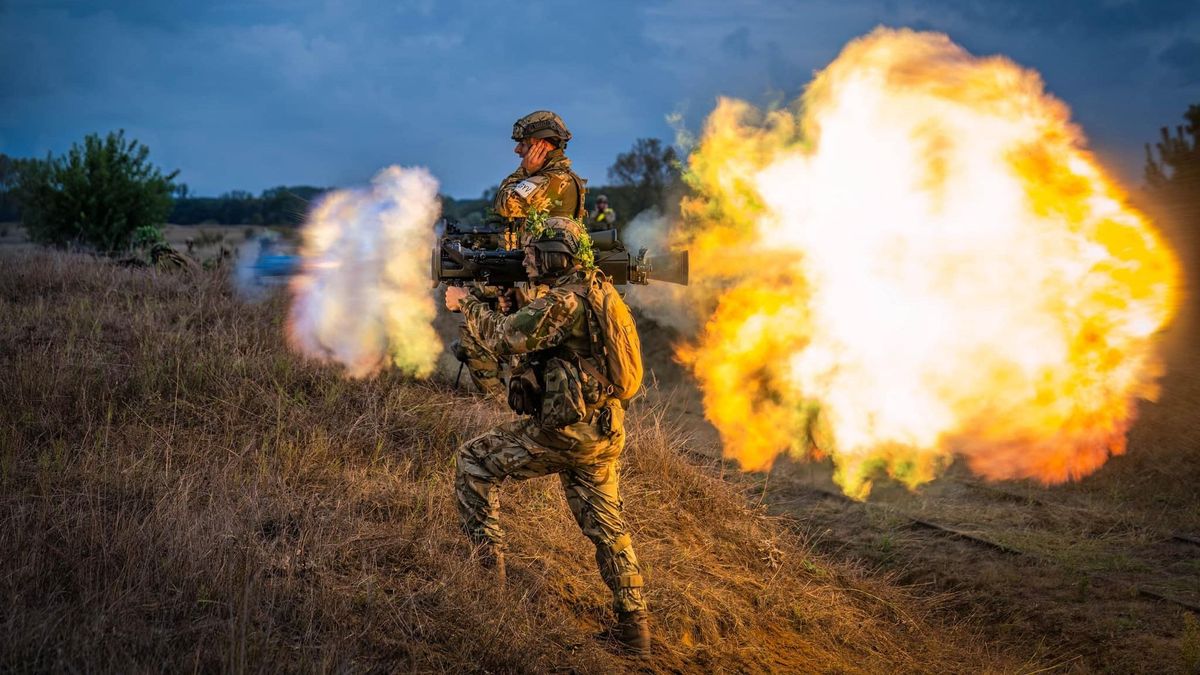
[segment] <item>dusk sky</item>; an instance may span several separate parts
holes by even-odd
[[[1101,158],[1131,184],[1140,182],[1144,143],[1157,138],[1159,126],[1179,124],[1189,103],[1200,103],[1200,3],[1193,0],[843,0],[734,2],[709,0],[592,3],[268,0],[249,1],[143,0],[116,2],[0,0],[0,152],[19,157],[60,153],[88,133],[122,129],[151,148],[151,158],[202,195],[298,184],[343,186],[361,183],[387,164],[428,165],[449,195],[472,198],[496,183],[518,163],[509,138],[513,119],[538,108],[559,111],[576,137],[568,150],[580,173],[595,185],[606,183],[606,168],[639,137],[674,138],[667,116],[679,112],[686,127],[696,130],[721,94],[762,103],[794,98],[847,41],[880,25],[942,31],[976,55],[1003,54],[1042,73],[1049,90],[1068,104]]]

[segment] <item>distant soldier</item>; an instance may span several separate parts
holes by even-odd
[[[519,167],[501,182],[493,203],[493,210],[496,215],[515,224],[518,232],[524,232],[524,222],[531,217],[540,222],[550,219],[570,219],[581,222],[587,213],[584,203],[587,183],[573,172],[564,151],[572,137],[561,117],[549,110],[531,113],[517,120],[513,125],[512,138],[517,143],[513,151],[522,158]],[[500,360],[464,331],[452,349],[459,360],[465,363],[476,387],[486,394],[500,398],[504,395]],[[519,293],[505,294],[493,287],[481,289],[484,296],[495,298],[501,311],[508,312],[525,303],[536,293],[536,289],[523,289]]]
[[[597,207],[589,214],[588,223],[588,227],[589,231],[597,231],[617,228],[617,215],[613,209],[609,207],[607,195],[600,194],[596,199],[595,206]]]
[[[641,571],[624,518],[618,484],[618,461],[625,442],[623,402],[613,396],[630,377],[618,378],[596,341],[610,338],[602,323],[618,316],[598,315],[620,301],[615,291],[590,265],[590,241],[582,225],[563,218],[526,238],[524,265],[531,279],[549,284],[548,292],[509,316],[494,311],[462,287],[447,288],[446,308],[464,313],[466,331],[491,352],[502,357],[519,354],[522,363],[510,379],[508,394],[509,406],[525,417],[495,428],[463,444],[457,455],[456,494],[465,529],[485,563],[495,567],[500,584],[505,578],[504,537],[499,521],[498,486],[506,479],[521,480],[558,473],[574,518],[595,546],[600,575],[613,593],[616,616],[615,637],[632,652],[647,653],[650,639]],[[636,331],[626,309],[622,333],[629,336],[625,350],[636,349]],[[588,298],[598,293],[609,299],[600,305]],[[638,351],[636,381],[640,383],[640,355]],[[609,342],[601,342],[610,351],[620,349]]]

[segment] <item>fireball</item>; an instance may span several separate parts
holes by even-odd
[[[863,499],[877,476],[887,475],[912,487],[932,479],[958,455],[982,477],[1056,483],[1087,475],[1123,451],[1138,398],[1153,398],[1161,368],[1154,341],[1177,307],[1177,262],[1159,235],[1092,156],[1066,105],[1047,93],[1038,74],[1002,57],[975,58],[941,34],[879,29],[847,46],[791,108],[764,112],[738,100],[720,99],[688,163],[688,178],[697,196],[684,202],[684,238],[700,278],[689,298],[707,322],[697,339],[678,350],[703,387],[706,414],[722,434],[726,452],[748,470],[766,469],[781,454],[832,457],[836,479],[848,494]]]

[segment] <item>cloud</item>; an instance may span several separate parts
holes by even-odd
[[[1012,28],[1050,32],[1063,32],[1089,35],[1093,37],[1119,35],[1167,29],[1200,16],[1200,4],[1192,0],[929,0],[928,5],[940,11],[948,11],[978,22],[1002,25]]]
[[[0,137],[8,154],[35,155],[63,151],[86,133],[121,128],[149,145],[155,160],[182,171],[182,179],[203,194],[295,183],[326,185],[365,182],[380,167],[395,163],[428,165],[451,195],[475,195],[504,176],[516,165],[507,136],[513,120],[535,108],[551,108],[562,114],[576,134],[570,152],[580,172],[598,186],[613,158],[639,137],[673,138],[666,114],[684,110],[694,130],[720,94],[769,103],[798,94],[816,70],[831,62],[846,41],[882,23],[917,24],[945,31],[974,51],[1005,53],[1046,73],[1048,82],[1071,101],[1085,100],[1115,128],[1129,119],[1173,117],[1178,104],[1148,92],[1146,82],[1182,81],[1181,96],[1197,84],[1187,71],[1187,39],[1171,45],[1200,21],[1190,2],[1059,2],[951,0],[813,0],[801,4],[779,0],[667,0],[512,6],[498,2],[338,0],[127,0],[104,7],[91,0],[0,0]],[[1120,115],[1098,102],[1119,99],[1128,106]],[[1126,40],[1123,25],[1142,38]],[[1029,26],[1014,39],[1013,27]]]
[[[732,31],[725,35],[720,44],[722,50],[727,54],[739,58],[746,59],[753,56],[757,53],[757,49],[751,44],[749,29],[743,26]]]
[[[1193,85],[1200,84],[1200,42],[1189,38],[1179,38],[1160,54],[1159,61],[1172,69],[1181,85]]]
[[[623,2],[602,9],[529,6],[519,13],[497,3],[485,12],[475,3],[405,3],[300,1],[286,5],[276,0],[243,3],[130,0],[106,10],[86,1],[18,2],[0,5],[0,65],[0,134],[10,155],[60,152],[85,133],[125,127],[150,144],[157,159],[183,168],[183,179],[203,194],[244,187],[254,190],[284,182],[327,183],[366,180],[380,167],[396,161],[432,165],[452,194],[474,194],[508,174],[514,161],[507,135],[514,119],[537,107],[553,107],[584,132],[572,147],[591,148],[597,160],[587,167],[597,177],[615,153],[635,137],[660,134],[665,127],[660,110],[670,110],[671,98],[652,80],[661,46],[637,29],[645,3]],[[635,101],[656,111],[639,119],[629,113]]]

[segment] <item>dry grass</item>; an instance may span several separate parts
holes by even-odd
[[[783,524],[746,505],[743,487],[686,458],[684,434],[653,408],[634,413],[623,476],[627,510],[647,572],[657,644],[649,661],[625,660],[594,636],[609,620],[607,594],[594,569],[590,546],[574,525],[554,479],[505,486],[504,517],[513,550],[507,589],[495,589],[471,560],[452,500],[452,456],[457,445],[507,414],[437,383],[418,383],[394,375],[354,382],[288,353],[282,341],[283,299],[252,307],[238,301],[220,277],[122,269],[81,256],[37,253],[0,257],[0,373],[0,670],[466,671],[693,671],[972,672],[1035,669],[986,644],[901,589],[815,555]]]

